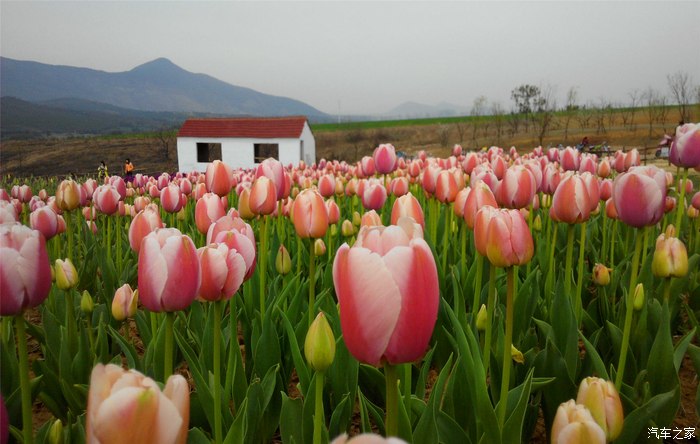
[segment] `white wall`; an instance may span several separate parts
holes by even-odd
[[[208,162],[197,162],[197,143],[221,143],[222,161],[234,168],[251,168],[257,165],[254,160],[254,143],[279,144],[279,161],[284,165],[292,164],[296,165],[301,159],[301,145],[300,140],[304,140],[304,161],[309,165],[315,161],[315,140],[306,122],[300,139],[279,138],[269,139],[237,138],[204,138],[182,137],[177,138],[178,166],[180,172],[200,171],[205,172]]]

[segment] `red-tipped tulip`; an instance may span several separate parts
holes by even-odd
[[[154,205],[148,207],[136,214],[129,227],[128,235],[130,246],[134,251],[138,253],[140,249],[142,239],[155,230],[164,227],[157,207]]]
[[[319,238],[324,236],[328,228],[329,220],[328,212],[322,196],[316,190],[310,189],[305,189],[295,198],[292,209],[294,226],[298,236],[302,238]]]
[[[230,191],[232,187],[231,179],[233,174],[231,168],[223,162],[219,160],[215,160],[206,166],[205,181],[207,191],[215,194],[221,197],[227,195]]]
[[[417,199],[409,192],[409,193],[396,199],[393,205],[391,215],[391,224],[396,225],[400,217],[410,217],[423,228],[425,228],[424,216],[423,211]]]
[[[195,208],[195,223],[198,229],[202,234],[206,234],[211,224],[219,219],[226,214],[226,211],[220,197],[213,193],[206,193],[202,198],[197,201]]]
[[[486,236],[487,248],[487,256],[489,260],[494,266],[503,268],[518,265],[523,265],[530,261],[534,253],[534,246],[532,237],[529,229],[527,223],[520,212],[516,210],[499,210],[494,215],[489,222]],[[475,229],[475,236],[478,234]]]
[[[269,178],[262,176],[256,179],[251,188],[249,200],[250,209],[254,215],[270,215],[275,211],[277,204],[276,190],[273,182]]]
[[[591,203],[588,189],[581,176],[574,174],[569,174],[561,181],[554,194],[552,200],[552,205],[550,209],[550,217],[557,222],[563,222],[569,224],[574,224],[584,222],[589,219],[591,210]]]
[[[197,250],[201,273],[201,282],[198,293],[199,298],[210,301],[228,300],[237,292],[243,282],[247,269],[245,261],[243,257],[237,250],[230,248],[224,243],[210,244]]]
[[[664,214],[666,191],[666,181],[664,171],[655,167],[649,166],[632,168],[627,172],[616,177],[613,184],[613,200],[618,218],[628,225],[639,228],[655,224],[660,221]]]

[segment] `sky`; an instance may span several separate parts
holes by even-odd
[[[700,84],[700,1],[588,1],[576,2],[432,1],[412,2],[328,1],[324,2],[220,1],[140,1],[16,2],[0,0],[0,54],[5,57],[59,65],[80,66],[112,72],[124,71],[163,56],[186,70],[206,74],[235,85],[301,100],[329,114],[380,114],[408,100],[431,105],[447,102],[470,108],[477,96],[485,96],[490,104],[498,102],[506,111],[514,107],[509,92],[524,83],[551,88],[561,106],[570,88],[576,88],[578,104],[603,103],[628,104],[631,92],[652,88],[670,97],[667,75],[680,71],[690,74],[694,85]]]

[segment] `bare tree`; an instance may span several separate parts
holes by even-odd
[[[481,116],[485,115],[487,107],[488,100],[485,96],[481,95],[474,99],[471,111],[471,116]]]
[[[579,124],[579,129],[583,132],[590,128],[590,122],[593,117],[593,113],[591,110],[591,105],[589,104],[580,108],[579,109],[576,115],[576,118]]]
[[[666,133],[666,128],[665,126],[668,122],[668,116],[670,108],[667,104],[667,97],[659,95],[657,104],[655,112],[656,120],[655,118],[656,123],[662,126],[664,133]]]
[[[578,97],[578,92],[576,87],[573,86],[569,88],[567,93],[565,113],[564,116],[564,143],[568,143],[568,133],[571,120],[576,109],[578,109],[577,101]]]
[[[628,94],[630,98],[630,102],[628,107],[623,107],[621,110],[621,116],[623,121],[623,125],[629,129],[627,130],[636,130],[636,127],[634,125],[634,119],[640,95],[639,91],[635,89]]]
[[[606,133],[605,120],[605,109],[608,105],[605,98],[600,98],[598,106],[594,108],[594,120],[596,124],[596,134]]]
[[[682,121],[687,121],[691,119],[689,106],[691,102],[692,92],[692,77],[686,72],[679,71],[675,73],[667,75],[668,84],[678,108],[680,119]]]
[[[455,129],[457,130],[459,141],[458,143],[463,143],[464,139],[464,134],[466,131],[466,122],[462,121],[458,121],[454,123]]]
[[[653,135],[653,127],[654,123],[657,119],[656,115],[659,101],[659,93],[653,87],[648,87],[646,91],[642,95],[642,99],[646,106],[645,110],[647,114],[649,125],[648,137],[651,139]]]
[[[448,146],[449,140],[450,126],[448,125],[443,124],[438,127],[438,135],[439,143],[443,146]]]
[[[494,102],[491,106],[491,113],[493,117],[493,120],[496,131],[496,143],[500,144],[503,127],[503,118],[504,110],[499,102]]]
[[[165,160],[169,160],[169,146],[173,136],[172,131],[167,129],[165,126],[161,126],[155,133],[155,137],[158,145],[161,149]]]
[[[537,132],[538,136],[539,145],[542,145],[545,137],[553,121],[554,113],[556,109],[555,88],[551,85],[547,85],[547,86],[540,88],[540,93],[535,102],[537,107],[536,111],[533,115],[533,123]]]

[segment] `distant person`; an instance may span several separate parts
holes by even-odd
[[[98,180],[100,180],[105,179],[109,177],[108,170],[104,160],[102,160],[98,168]]]
[[[125,162],[124,169],[124,174],[125,180],[126,180],[130,182],[133,180],[133,176],[134,166],[131,162],[129,158],[127,158]]]

